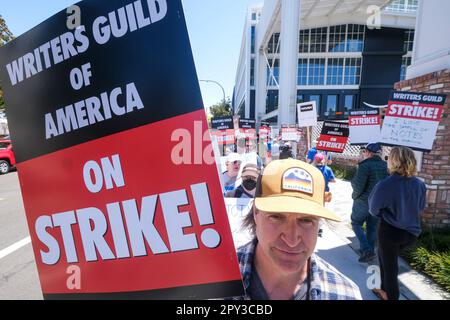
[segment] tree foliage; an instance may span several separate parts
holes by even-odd
[[[214,117],[220,117],[231,116],[232,112],[231,101],[229,97],[227,100],[223,101],[223,100],[215,104],[210,107],[210,112],[213,118]]]
[[[0,47],[4,45],[10,41],[14,39],[14,37],[12,33],[7,26],[5,21],[0,14]],[[5,109],[5,105],[3,97],[3,93],[2,88],[0,82],[0,111],[2,111]]]

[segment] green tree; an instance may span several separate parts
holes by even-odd
[[[14,39],[14,37],[12,33],[7,26],[5,21],[0,14],[0,47],[4,45],[10,41]],[[3,93],[2,88],[0,82],[0,111],[3,111],[5,108],[5,103],[3,97]]]
[[[215,104],[210,107],[210,112],[213,118],[214,117],[220,117],[231,116],[232,114],[231,99],[227,97],[227,100],[219,102]]]

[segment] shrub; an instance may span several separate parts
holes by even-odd
[[[449,231],[436,231],[426,230],[419,238],[416,245],[402,253],[402,256],[410,263],[413,268],[426,274],[438,284],[443,287],[446,291],[450,293],[450,236]]]

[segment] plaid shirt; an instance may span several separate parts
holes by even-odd
[[[313,254],[311,257],[311,286],[309,291],[311,300],[362,300],[359,288],[349,279],[319,257]],[[230,298],[233,300],[252,300],[248,293],[249,289],[254,255],[257,242],[256,239],[237,249],[238,259],[244,287],[246,293],[245,296],[235,297]],[[294,296],[294,300],[300,300],[299,292]]]

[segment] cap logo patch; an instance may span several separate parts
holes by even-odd
[[[310,194],[313,194],[313,181],[312,177],[306,170],[299,168],[291,168],[284,173],[282,180],[282,189],[287,190],[298,191]]]

